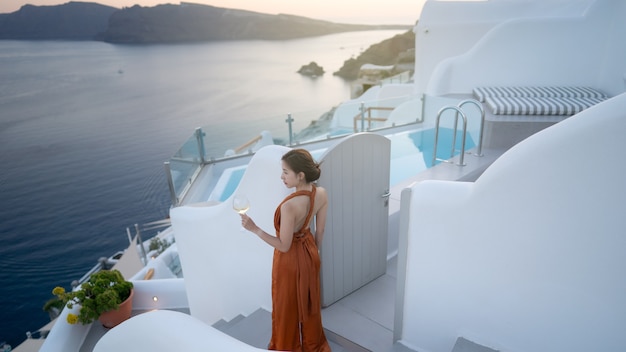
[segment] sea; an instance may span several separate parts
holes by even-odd
[[[27,331],[36,331],[51,320],[42,308],[56,285],[70,289],[71,282],[80,278],[102,258],[128,247],[127,228],[167,218],[171,204],[164,165],[193,133],[198,126],[213,133],[212,144],[238,146],[258,134],[266,124],[284,124],[288,114],[292,114],[298,129],[307,126],[312,118],[351,98],[352,83],[334,75],[346,60],[357,56],[371,45],[404,32],[399,29],[345,33],[286,41],[231,41],[162,45],[122,45],[88,41],[0,41],[0,340],[15,347],[25,339]],[[306,77],[297,73],[298,68],[313,61],[327,72],[321,77]]]

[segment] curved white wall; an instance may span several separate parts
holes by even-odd
[[[212,327],[208,326],[198,319],[183,313],[164,310],[166,311],[153,311],[138,315],[122,323],[105,334],[98,342],[92,351],[97,352],[124,351],[142,351],[159,352],[182,351],[192,352],[199,351],[261,351],[217,330]]]
[[[512,148],[499,159],[474,183],[427,181],[416,184],[402,194],[409,197],[408,226],[406,277],[404,295],[402,342],[420,351],[451,351],[457,337],[462,336],[492,348],[509,351],[617,351],[626,349],[626,281],[623,276],[626,265],[626,227],[623,220],[626,203],[626,164],[623,160],[626,147],[626,94],[622,94],[532,136]]]
[[[54,328],[51,329],[42,346],[39,351],[44,352],[78,351],[88,334],[92,324],[85,325],[79,324],[71,324],[67,323],[67,316],[71,313],[77,315],[79,314],[79,306],[75,306],[71,309],[65,307],[57,318]]]
[[[221,319],[229,320],[240,314],[248,315],[260,307],[271,310],[271,272],[273,249],[255,235],[246,231],[240,231],[241,225],[240,216],[232,209],[232,202],[230,198],[224,202],[211,206],[183,206],[172,209],[170,213],[184,275],[191,315],[210,325]],[[251,204],[248,214],[268,233],[274,234],[273,219],[275,208],[290,191],[281,181],[281,157],[290,148],[272,145],[264,147],[254,155],[235,193],[241,192],[247,195]]]
[[[426,89],[427,93],[435,95],[459,93],[471,93],[472,88],[483,85],[527,86],[550,85],[583,85],[605,90],[610,95],[616,95],[626,90],[624,73],[626,73],[626,44],[619,36],[626,32],[626,22],[622,21],[626,13],[626,7],[623,2],[604,0],[588,1],[590,5],[578,14],[567,14],[556,17],[548,17],[543,14],[538,14],[534,17],[522,18],[502,22],[488,31],[471,49],[458,56],[451,56],[437,64],[430,77]],[[563,10],[567,9],[567,5],[562,4]]]

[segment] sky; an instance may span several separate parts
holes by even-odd
[[[190,2],[210,5],[219,7],[248,10],[262,13],[273,14],[283,13],[342,23],[373,24],[403,24],[412,25],[418,20],[421,9],[425,0],[187,0]],[[93,2],[118,8],[129,7],[136,5],[150,7],[166,3],[179,4],[181,0],[73,0],[76,1]],[[0,0],[0,13],[9,13],[17,11],[22,6],[26,4],[38,6],[57,5],[69,2],[71,0]]]

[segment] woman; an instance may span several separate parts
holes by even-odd
[[[249,216],[242,215],[242,224],[244,228],[254,233],[274,248],[272,276],[272,334],[269,350],[310,351],[331,351],[322,328],[320,293],[320,261],[318,249],[321,244],[325,226],[328,202],[326,190],[313,184],[319,177],[321,170],[309,152],[303,149],[295,149],[286,153],[282,158],[282,172],[281,179],[288,188],[295,188],[295,192],[285,198],[276,210],[274,221],[276,236],[272,236],[259,228]],[[311,233],[310,226],[315,216],[315,234]]]

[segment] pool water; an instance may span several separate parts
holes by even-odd
[[[433,166],[433,158],[435,135],[435,128],[416,131],[404,132],[387,136],[391,141],[390,182],[391,187],[402,181],[414,176],[423,171]],[[437,159],[447,160],[454,156],[459,155],[462,143],[462,133],[457,133],[454,145],[456,150],[452,151],[454,137],[454,130],[449,128],[440,128],[438,138]],[[477,146],[468,132],[465,143],[465,152]],[[435,161],[436,165],[442,161]]]
[[[432,158],[434,149],[435,128],[419,130],[388,135],[385,136],[391,140],[390,181],[391,187],[433,166]],[[222,202],[226,200],[233,194],[245,172],[246,166],[228,169],[224,172],[213,193],[212,198]],[[462,133],[457,133],[454,152],[452,148],[455,130],[448,128],[440,128],[439,132],[437,152],[437,159],[448,159],[459,154],[462,141]],[[470,150],[476,146],[470,134],[467,134],[464,150]],[[310,151],[314,158],[319,158],[325,150]],[[441,162],[436,160],[435,164]],[[214,196],[217,192],[219,196]]]

